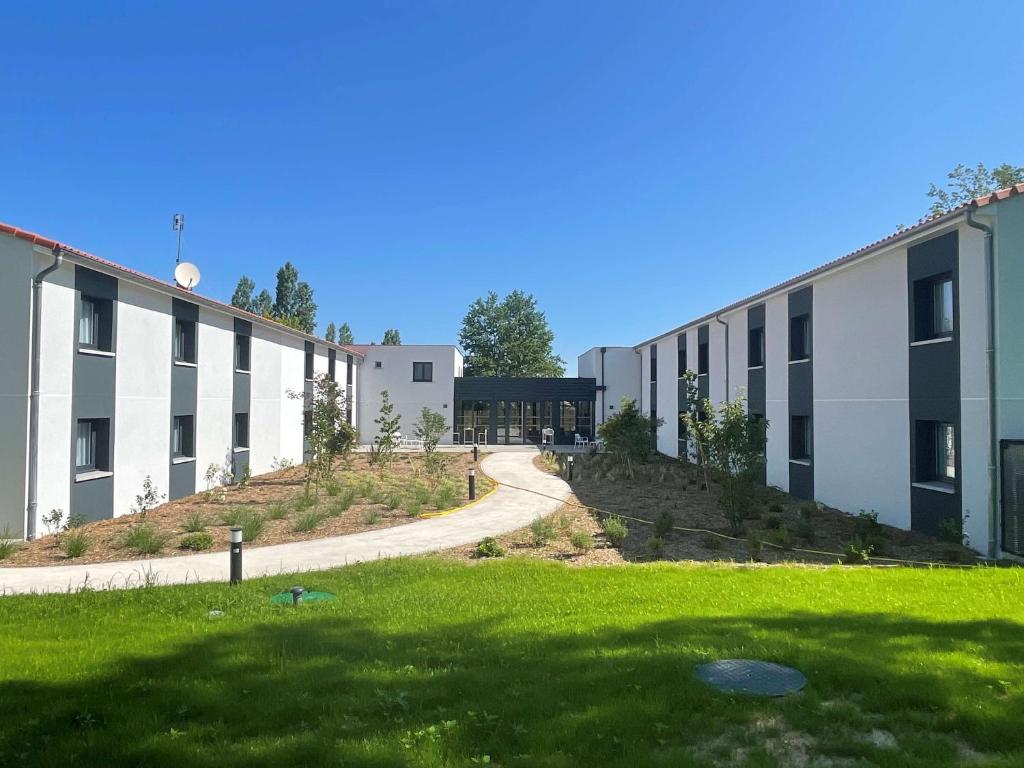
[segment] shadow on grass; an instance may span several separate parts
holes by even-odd
[[[67,683],[8,681],[0,686],[0,765],[279,766],[320,765],[470,765],[488,755],[492,763],[530,765],[696,765],[691,749],[733,729],[756,750],[750,724],[758,718],[778,716],[836,754],[870,758],[877,765],[958,765],[955,741],[988,753],[1004,751],[1024,760],[1019,666],[1010,693],[993,668],[1022,662],[1022,626],[1006,621],[935,623],[877,615],[810,615],[672,620],[629,629],[557,635],[516,632],[490,624],[450,624],[435,632],[383,633],[308,605],[308,613],[289,622],[260,624],[240,631],[227,628],[151,657],[108,657]],[[794,665],[808,674],[805,693],[776,701],[715,694],[693,679],[693,666],[713,658],[757,657]],[[902,753],[852,742],[847,734],[880,726],[899,736]],[[829,707],[837,701],[853,705],[842,711]]]

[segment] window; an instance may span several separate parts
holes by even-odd
[[[249,448],[249,413],[236,413],[234,416],[234,448]]]
[[[914,309],[915,341],[922,341],[952,336],[954,328],[954,313],[953,280],[950,274],[916,281],[914,285]]]
[[[235,370],[249,372],[251,369],[251,337],[246,334],[235,334]]]
[[[172,431],[172,458],[181,458],[186,457],[191,458],[195,456],[194,445],[194,417],[190,415],[174,416]]]
[[[336,381],[336,354],[335,350],[328,350],[328,377],[332,382]]]
[[[79,304],[78,342],[80,348],[111,352],[112,348],[112,324],[113,304],[111,299],[101,299],[81,294]]]
[[[186,319],[176,318],[174,327],[173,354],[175,362],[195,364],[197,360],[196,353],[196,322]]]
[[[653,345],[650,348],[650,382],[657,382],[657,346]]]
[[[569,401],[561,401],[560,406],[560,424],[563,432],[575,433],[577,428],[577,412],[576,403]]]
[[[790,459],[798,461],[807,461],[811,460],[812,442],[811,418],[807,416],[799,416],[793,415],[791,419],[790,432]]]
[[[709,342],[705,341],[698,344],[698,375],[706,375],[709,371]]]
[[[314,377],[314,353],[311,348],[307,348],[305,352],[304,369],[304,378],[311,381]]]
[[[76,473],[83,473],[95,471],[109,471],[109,419],[78,419],[76,426],[76,441],[75,445],[76,461]]]
[[[306,409],[303,413],[303,436],[308,437],[312,434],[313,428],[313,416],[312,411]]]
[[[377,369],[381,369],[382,367],[382,361],[375,361],[374,364],[374,368]]]
[[[413,382],[432,382],[432,362],[413,362]]]
[[[790,319],[790,361],[801,361],[810,359],[810,349],[809,316],[805,314],[803,315],[795,316]]]
[[[753,368],[765,365],[765,340],[764,327],[759,328],[751,328],[748,333],[748,366]]]
[[[677,355],[677,377],[681,378],[685,375],[687,368],[687,352],[685,347],[678,350]]]
[[[955,429],[953,423],[936,421],[918,421],[916,429],[918,464],[916,470],[917,482],[929,482],[954,483],[956,479],[956,450]]]

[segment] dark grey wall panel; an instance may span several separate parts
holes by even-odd
[[[175,416],[192,416],[194,428],[196,434],[194,442],[198,442],[198,433],[202,426],[197,419],[198,371],[197,366],[176,364],[173,358],[173,343],[169,362],[171,369],[171,409],[168,428],[173,442],[173,425]],[[172,442],[169,442],[169,478],[168,499],[171,500],[194,494],[196,490],[196,470],[195,460],[174,463]],[[199,335],[198,331],[199,309],[197,305],[175,298],[172,302],[172,316],[175,321],[179,319],[197,323],[196,336],[196,361],[201,360],[202,351],[199,346]],[[174,325],[172,321],[172,333],[174,333]]]
[[[799,498],[814,499],[813,398],[813,364],[814,360],[813,345],[813,298],[812,285],[788,294],[788,311],[787,334],[792,326],[792,318],[807,315],[807,327],[808,347],[811,351],[809,361],[790,363],[788,370],[789,416],[808,416],[811,420],[811,444],[809,448],[810,460],[807,465],[790,459],[789,466],[790,493]],[[789,346],[787,338],[787,351]]]
[[[911,528],[932,535],[938,534],[943,520],[958,520],[962,519],[961,473],[960,360],[958,253],[958,233],[954,231],[908,248],[908,324],[911,339],[915,338],[915,282],[948,274],[952,276],[953,288],[954,323],[951,341],[909,346],[909,401],[912,481],[922,480],[932,456],[922,456],[922,446],[918,445],[917,421],[947,422],[955,426],[956,477],[951,494],[925,488],[911,487]]]
[[[251,373],[243,372],[233,368],[232,411],[232,472],[236,478],[241,478],[249,464],[249,450],[235,450],[235,426],[234,415],[242,413],[249,414],[251,399]],[[252,323],[236,318],[234,322],[234,330],[236,335],[250,337],[250,371],[253,369],[251,336],[252,332]],[[249,428],[251,441],[251,417]]]
[[[113,468],[115,433],[116,356],[102,356],[80,352],[78,340],[81,294],[113,302],[113,310],[110,314],[109,345],[111,350],[116,350],[118,284],[116,278],[75,265],[75,316],[72,330],[74,355],[72,365],[72,413],[70,450],[71,480],[69,515],[81,516],[88,520],[97,520],[113,517],[113,476],[75,482],[77,420],[82,419],[108,419],[108,465]]]
[[[709,384],[711,367],[710,366],[710,329],[709,325],[702,325],[697,330],[698,351],[697,370],[699,371],[700,360],[699,360],[701,345],[707,345],[708,350],[707,355],[708,367],[706,373],[699,373],[697,379],[698,397],[702,400],[708,398],[710,390]]]
[[[305,373],[310,373],[310,367],[315,377],[315,347],[314,342],[304,341],[304,359]],[[311,377],[304,380],[304,408],[308,411],[313,400],[313,381]],[[304,428],[303,443],[303,451],[304,461],[309,460],[309,441]],[[311,366],[306,362],[313,355],[313,365]]]
[[[756,368],[748,369],[747,396],[749,413],[756,414],[763,416],[766,414],[766,372],[767,358],[765,364]],[[749,309],[747,314],[748,328],[748,344],[749,342],[749,330],[760,329],[765,330],[765,305],[761,304]]]

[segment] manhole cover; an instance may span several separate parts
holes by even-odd
[[[806,685],[806,677],[796,669],[769,662],[739,659],[728,659],[714,662],[698,666],[695,672],[697,678],[723,692],[767,696],[781,696],[801,690]]]
[[[315,591],[303,591],[301,595],[301,603],[331,600],[335,599],[335,595],[329,592]],[[290,605],[294,603],[294,597],[292,591],[290,590],[272,596],[271,601],[280,604],[286,604]]]

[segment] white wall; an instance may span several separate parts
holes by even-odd
[[[766,476],[768,484],[788,491],[789,487],[789,423],[788,366],[788,296],[785,294],[768,298],[765,302],[765,337],[766,363],[765,374],[766,396],[766,418],[768,422],[766,455]]]
[[[677,343],[675,335],[657,342],[657,416],[664,421],[657,433],[657,449],[660,453],[671,456],[676,456],[678,452],[678,441],[679,423],[678,416]]]
[[[234,320],[231,316],[200,307],[197,335],[198,366],[196,420],[196,460],[194,464],[197,491],[206,490],[205,474],[210,463],[222,468],[231,468],[233,424],[234,330]]]
[[[303,341],[284,333],[278,332],[275,339],[281,362],[280,367],[281,380],[275,394],[280,403],[279,443],[277,456],[301,464],[304,456],[303,413],[305,406],[303,398],[289,398],[287,392],[303,393],[305,385],[305,347]]]
[[[411,436],[424,406],[444,415],[446,423],[450,428],[454,420],[454,377],[462,368],[462,355],[452,345],[374,345],[368,349],[358,369],[359,385],[358,405],[361,443],[371,443],[377,435],[377,427],[373,422],[379,415],[382,400],[381,393],[386,390],[395,409],[395,414],[400,416],[400,430],[403,435]],[[413,362],[433,362],[432,382],[413,382]],[[449,445],[453,440],[450,429],[442,442]]]
[[[113,471],[113,515],[129,514],[148,474],[161,493],[167,493],[169,485],[170,419],[172,312],[171,298],[120,280],[118,287],[115,380]],[[73,305],[61,321],[69,343],[67,349],[68,361],[73,355]],[[63,447],[65,454],[69,451],[70,433]],[[198,349],[201,361],[204,354],[201,339]]]
[[[596,424],[602,424],[607,417],[618,412],[623,397],[640,402],[640,355],[631,347],[606,347],[604,355],[604,377],[602,381],[601,347],[594,347],[578,357],[578,376],[585,378],[594,378],[598,386],[605,384],[606,391],[597,393],[595,406]]]
[[[252,331],[250,358],[250,467],[252,474],[256,475],[270,471],[273,460],[281,456],[281,438],[283,389],[281,368],[282,358],[279,342],[280,332],[254,324]],[[302,455],[289,457],[300,460]]]

